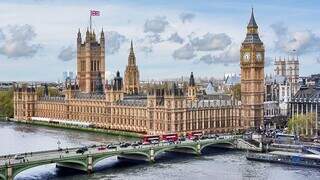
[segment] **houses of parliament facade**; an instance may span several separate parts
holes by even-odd
[[[263,100],[264,48],[257,31],[258,27],[256,23],[252,12],[250,21],[247,27],[247,34],[240,51],[240,60],[242,76],[241,81],[242,102],[238,101],[227,95],[222,98],[217,98],[211,95],[199,94],[192,72],[186,86],[173,82],[161,84],[149,84],[146,92],[141,90],[139,78],[139,72],[132,42],[128,58],[128,62],[123,79],[118,71],[111,83],[107,83],[105,76],[106,65],[105,60],[105,42],[104,32],[102,30],[99,40],[94,31],[87,30],[83,39],[79,30],[77,37],[77,80],[66,79],[63,93],[59,96],[50,96],[46,86],[42,96],[36,95],[37,87],[16,85],[14,89],[14,118],[20,121],[30,121],[48,119],[89,124],[97,128],[126,131],[148,134],[178,133],[183,134],[193,131],[216,133],[236,132],[251,127],[259,127],[263,120]]]

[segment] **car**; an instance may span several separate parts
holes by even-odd
[[[131,145],[130,143],[124,142],[120,144],[121,149],[122,148],[125,148]]]
[[[130,145],[134,147],[139,146],[139,144],[135,142],[136,143],[133,143]]]
[[[102,146],[98,147],[98,149],[99,151],[104,150],[108,147],[105,146]]]
[[[108,144],[106,148],[109,149],[116,149],[118,147],[116,145],[110,144],[109,145]]]
[[[180,136],[179,141],[186,141],[186,138],[185,137],[181,137]]]
[[[168,143],[168,140],[162,140],[161,143]]]
[[[24,159],[24,156],[17,154],[14,156],[14,159],[19,160],[20,159]]]
[[[124,148],[129,147],[124,143],[122,144],[120,144],[120,148]]]
[[[91,145],[91,148],[96,148],[98,146],[94,144],[95,145]]]
[[[82,155],[85,151],[81,148],[77,150],[76,153],[78,154],[82,153]]]
[[[204,135],[199,138],[202,140],[207,139],[209,137],[205,135]]]
[[[159,141],[157,140],[153,140],[149,143],[154,144],[159,144]]]
[[[88,151],[88,147],[85,146],[81,148],[85,151]]]
[[[69,153],[69,150],[66,150],[65,153]]]
[[[58,151],[62,151],[63,149],[59,147],[58,150]]]

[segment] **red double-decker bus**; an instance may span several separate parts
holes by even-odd
[[[198,132],[193,132],[187,133],[187,135],[188,139],[192,140],[196,138],[199,138],[204,134],[200,131],[196,131]]]
[[[166,134],[162,135],[162,140],[172,142],[174,142],[178,140],[178,134],[174,133],[170,133],[172,134]]]
[[[144,136],[143,137],[143,142],[146,143],[150,143],[159,142],[160,140],[160,136],[158,135],[146,135]]]

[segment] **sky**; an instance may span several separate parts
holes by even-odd
[[[318,22],[320,1],[314,0],[305,1],[285,0],[280,1],[276,0],[263,1],[245,0],[238,1],[224,0],[163,0],[159,1],[147,0],[36,0],[0,0],[0,81],[52,81],[63,80],[63,71],[76,71],[76,37],[79,28],[83,35],[89,25],[89,13],[90,9],[100,11],[100,17],[93,17],[93,27],[98,37],[103,27],[106,37],[106,71],[110,78],[118,70],[123,74],[127,61],[131,39],[133,43],[141,80],[187,77],[192,71],[196,77],[211,77],[222,78],[225,73],[240,73],[239,61],[239,53],[241,44],[245,37],[247,24],[253,7],[256,21],[259,27],[260,38],[264,42],[266,61],[265,74],[273,74],[273,62],[275,57],[289,58],[298,57],[300,61],[300,75],[305,76],[319,72],[320,64],[320,26]]]

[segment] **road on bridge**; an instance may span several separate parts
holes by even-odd
[[[120,151],[122,152],[131,151],[134,149],[139,149],[141,150],[148,149],[161,146],[161,147],[168,146],[166,147],[174,146],[178,143],[182,145],[185,144],[195,143],[194,141],[187,139],[184,141],[180,141],[173,143],[165,143],[161,142],[158,144],[141,145],[137,146],[120,147],[120,144],[115,144],[113,145],[117,147],[113,149],[99,149],[99,147],[103,146],[107,146],[107,144],[101,144],[88,147],[87,146],[88,150],[83,153],[77,153],[76,151],[82,147],[79,147],[56,150],[45,151],[24,153],[7,155],[3,156],[0,156],[0,168],[4,166],[9,164],[12,165],[18,164],[22,164],[26,162],[34,162],[44,160],[55,159],[60,158],[64,159],[65,158],[77,156],[81,155],[85,156],[86,155],[103,153],[110,152]],[[234,136],[220,136],[219,139],[229,139],[233,137]],[[198,140],[198,142],[202,142],[211,141],[214,139],[206,139],[202,140]],[[68,151],[68,153],[65,152]]]

